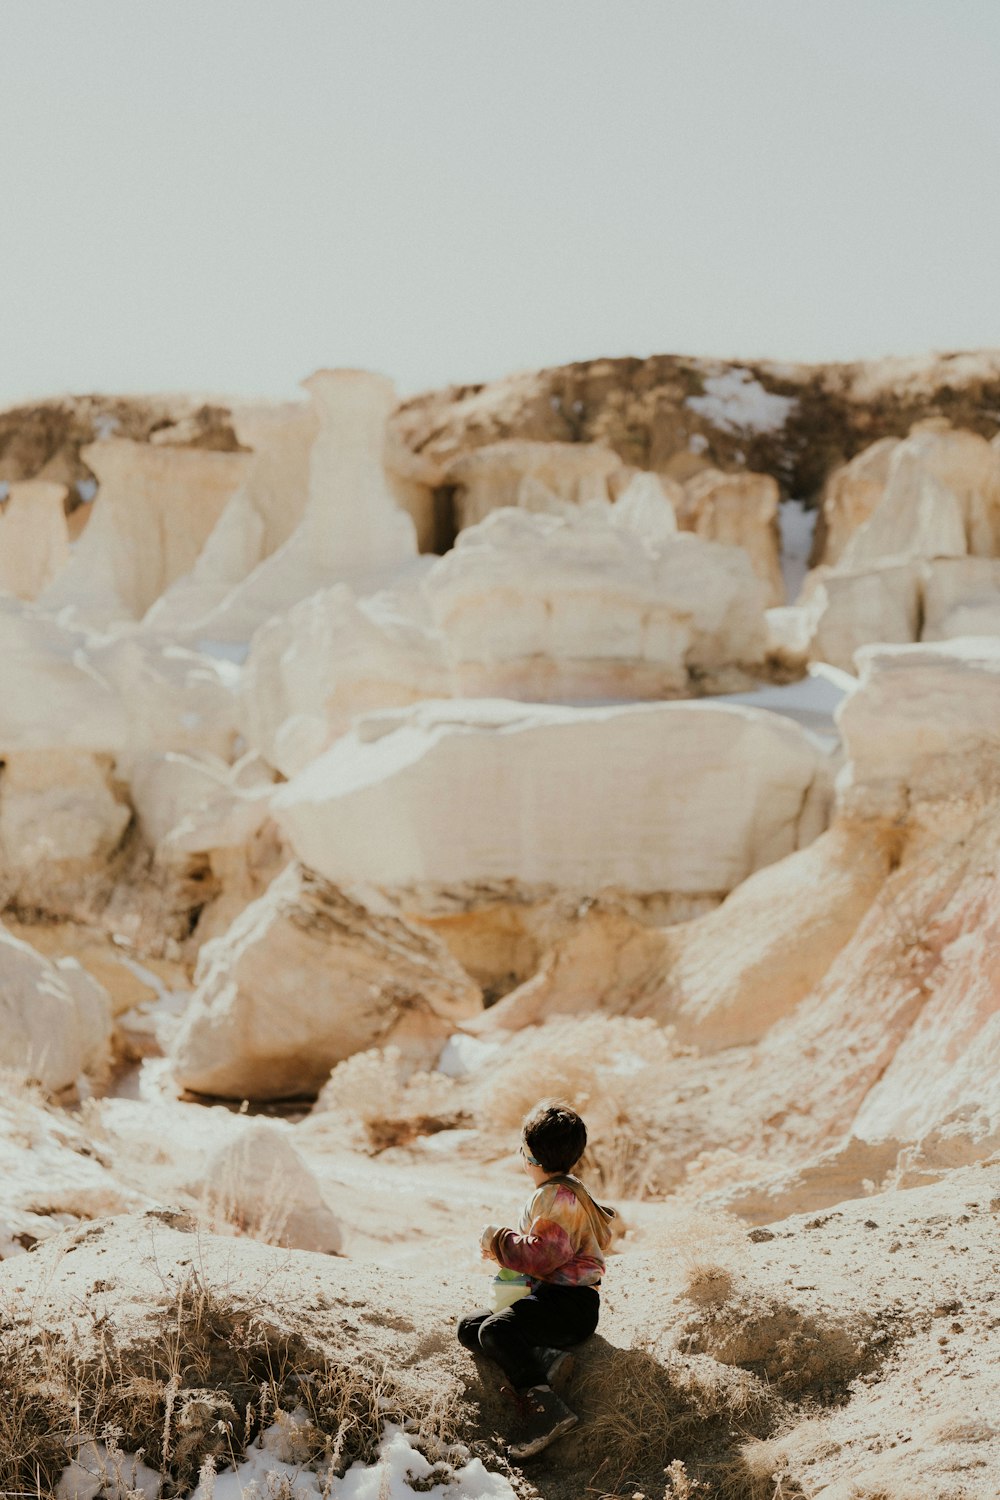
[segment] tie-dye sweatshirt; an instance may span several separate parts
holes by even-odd
[[[611,1224],[615,1212],[597,1203],[578,1179],[567,1175],[543,1183],[532,1195],[521,1214],[518,1230],[498,1229],[492,1237],[490,1252],[499,1264],[536,1280],[567,1286],[599,1286],[605,1267],[604,1253],[611,1239]]]

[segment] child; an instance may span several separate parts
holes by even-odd
[[[547,1100],[528,1113],[522,1125],[521,1161],[536,1188],[521,1214],[518,1231],[488,1225],[480,1236],[483,1256],[527,1277],[531,1292],[496,1313],[476,1312],[459,1321],[458,1337],[464,1348],[485,1353],[503,1368],[522,1413],[524,1431],[510,1449],[512,1457],[522,1459],[539,1452],[579,1420],[552,1388],[550,1382],[567,1358],[564,1351],[588,1338],[597,1327],[600,1299],[598,1288],[605,1268],[604,1253],[610,1241],[614,1211],[595,1202],[581,1181],[570,1174],[586,1148],[587,1132],[583,1120],[573,1109]]]

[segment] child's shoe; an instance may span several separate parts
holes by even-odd
[[[533,1387],[522,1395],[523,1415],[517,1439],[509,1445],[510,1456],[518,1461],[535,1455],[577,1424],[578,1417],[547,1384]]]
[[[561,1396],[567,1388],[575,1368],[575,1356],[572,1349],[562,1349],[546,1346],[536,1346],[534,1352],[546,1372],[546,1383]]]

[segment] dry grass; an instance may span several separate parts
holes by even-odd
[[[669,1151],[656,1149],[655,1112],[663,1090],[663,1070],[682,1053],[671,1030],[650,1020],[597,1015],[561,1018],[516,1034],[484,1080],[478,1082],[472,1110],[477,1126],[499,1137],[507,1134],[516,1139],[524,1115],[542,1098],[558,1097],[577,1109],[587,1122],[591,1143],[584,1161],[585,1174],[602,1192],[625,1197],[653,1196],[663,1192],[674,1174]]]
[[[391,1046],[355,1054],[336,1066],[316,1102],[314,1114],[330,1114],[343,1121],[349,1132],[360,1138],[360,1143],[376,1152],[440,1130],[471,1123],[463,1110],[461,1093],[456,1081],[438,1072],[409,1071],[398,1048]]]
[[[644,1349],[609,1349],[604,1359],[592,1362],[573,1394],[588,1416],[584,1442],[587,1455],[597,1466],[593,1481],[617,1491],[655,1466],[662,1468],[676,1460],[688,1460],[712,1447],[713,1434],[727,1446],[734,1423],[743,1431],[766,1430],[773,1422],[774,1404],[765,1385],[747,1372],[730,1369],[709,1360],[685,1360],[675,1356],[662,1361]]]
[[[86,1349],[28,1326],[6,1329],[0,1340],[0,1496],[44,1496],[53,1494],[60,1473],[78,1450],[96,1442],[140,1457],[182,1493],[194,1485],[200,1475],[238,1463],[248,1443],[287,1411],[305,1411],[294,1432],[302,1461],[316,1461],[340,1475],[355,1461],[371,1462],[386,1420],[408,1425],[432,1460],[452,1441],[457,1413],[439,1396],[402,1391],[384,1367],[355,1360],[339,1362],[312,1344],[269,1323],[261,1303],[206,1288],[195,1273],[162,1310],[157,1332],[142,1344],[119,1348],[110,1325],[94,1326],[96,1345]]]

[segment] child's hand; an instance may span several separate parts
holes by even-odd
[[[494,1236],[497,1233],[499,1226],[489,1224],[482,1230],[480,1238],[480,1245],[483,1258],[488,1260],[494,1258],[490,1247]]]

